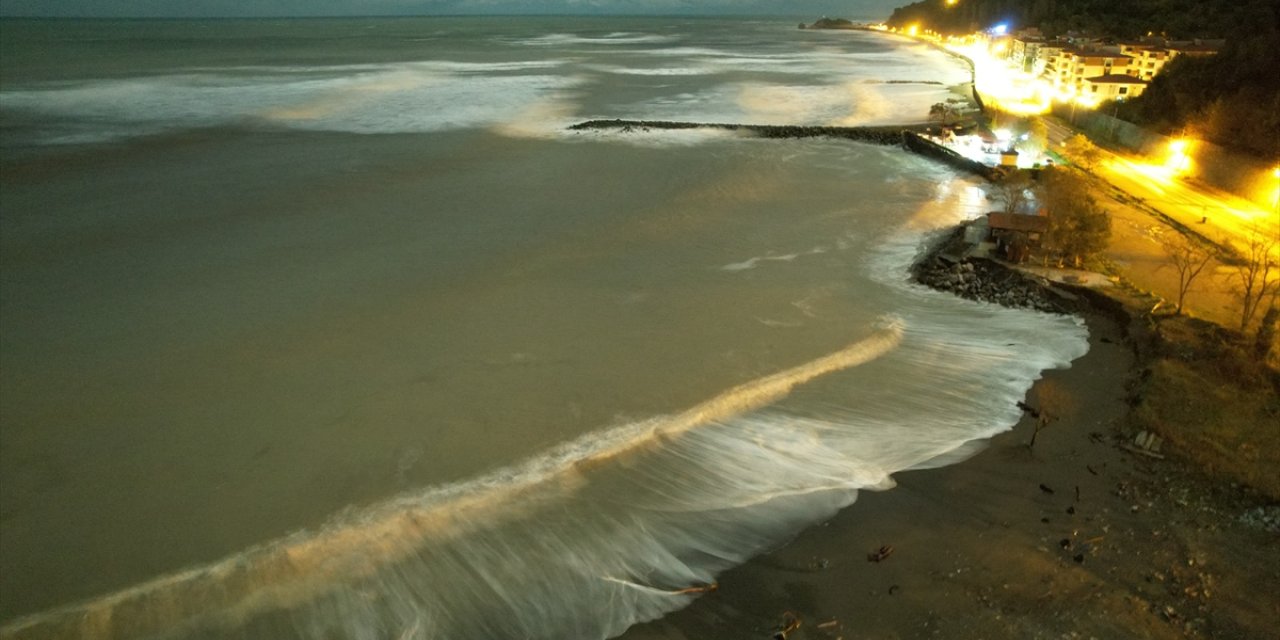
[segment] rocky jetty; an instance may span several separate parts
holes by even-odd
[[[569,130],[589,130],[616,129],[626,133],[666,130],[713,129],[741,132],[764,138],[804,138],[823,137],[847,139],[883,145],[902,145],[907,131],[922,130],[927,126],[857,127],[783,125],[765,125],[636,120],[611,119],[607,120],[591,120],[570,126]]]
[[[1074,294],[1056,289],[1046,280],[1009,268],[991,259],[972,257],[959,257],[954,250],[959,246],[964,231],[963,226],[912,266],[912,275],[915,281],[934,289],[950,292],[966,299],[989,302],[1008,307],[1030,309],[1054,313],[1073,313],[1079,301]]]
[[[613,119],[585,121],[568,127],[572,131],[597,130],[617,130],[623,133],[642,133],[658,130],[714,129],[737,132],[756,137],[773,139],[822,137],[851,140],[887,146],[901,146],[909,151],[946,163],[957,169],[978,175],[989,180],[999,178],[1000,170],[969,159],[920,135],[929,129],[928,124],[875,127],[810,126],[802,125],[767,125]]]

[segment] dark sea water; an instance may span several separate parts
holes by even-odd
[[[387,19],[382,21],[0,22],[0,637],[605,638],[689,603],[679,589],[703,583],[853,502],[859,489],[890,487],[892,472],[950,462],[1017,419],[1016,401],[1041,373],[1084,354],[1085,330],[1079,321],[964,301],[908,284],[906,268],[931,233],[987,208],[977,183],[897,149],[830,140],[758,140],[716,131],[567,132],[568,124],[599,117],[777,124],[883,124],[917,122],[969,73],[944,54],[872,33],[800,31],[779,21],[612,18]]]

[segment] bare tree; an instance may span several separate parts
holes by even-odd
[[[929,114],[930,119],[938,119],[944,125],[948,124],[959,116],[959,111],[956,106],[948,102],[939,102],[931,106]]]
[[[991,189],[988,193],[988,198],[995,202],[1000,203],[1002,211],[1008,214],[1018,213],[1026,203],[1032,200],[1031,190],[1033,186],[1029,175],[1026,171],[1015,170],[1003,176],[991,185]]]
[[[1280,262],[1273,254],[1276,248],[1276,241],[1263,233],[1256,227],[1250,230],[1243,260],[1234,266],[1235,291],[1241,303],[1240,332],[1246,333],[1258,311],[1267,303],[1273,307],[1277,302],[1277,294],[1280,294]]]
[[[1203,245],[1192,241],[1180,234],[1172,233],[1166,233],[1161,242],[1165,251],[1167,263],[1174,268],[1178,275],[1177,303],[1175,313],[1180,315],[1183,310],[1186,296],[1193,282],[1201,273],[1214,257]]]
[[[1043,380],[1036,384],[1034,394],[1039,405],[1039,409],[1024,405],[1023,409],[1035,419],[1034,429],[1027,447],[1033,450],[1040,433],[1052,423],[1061,419],[1066,415],[1074,411],[1076,402],[1069,392],[1053,380]]]

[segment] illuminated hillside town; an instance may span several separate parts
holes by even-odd
[[[1220,40],[1176,41],[1153,35],[1138,42],[1127,42],[1081,34],[1073,34],[1047,40],[1035,26],[1011,32],[1008,24],[998,24],[985,31],[959,36],[945,36],[916,25],[899,30],[883,25],[874,25],[869,28],[897,32],[936,43],[973,61],[981,94],[995,100],[1001,109],[1015,113],[1034,114],[1047,112],[1054,102],[1072,103],[1094,109],[1107,100],[1123,100],[1141,95],[1148,84],[1168,63],[1179,56],[1202,56],[1216,54],[1223,44]]]
[[[1226,164],[1216,167],[1196,156],[1211,147],[1190,130],[1165,138],[1116,117],[1125,101],[1139,97],[1174,59],[1216,56],[1227,43],[1220,39],[1172,39],[1153,33],[1133,41],[1074,32],[1047,38],[1038,27],[997,23],[985,29],[960,35],[944,35],[918,22],[896,27],[885,24],[862,24],[824,17],[812,26],[820,28],[848,28],[877,31],[912,38],[965,59],[972,67],[972,94],[966,89],[944,103],[934,105],[929,118],[941,125],[930,135],[932,141],[977,162],[994,167],[1038,168],[1069,161],[1062,155],[1068,139],[1080,133],[1113,147],[1104,157],[1103,169],[1126,181],[1144,181],[1149,189],[1170,189],[1179,178],[1202,178],[1207,171],[1227,172]],[[1277,209],[1280,205],[1280,166],[1265,161],[1229,170],[1237,173],[1223,187],[1249,201],[1213,199],[1200,207],[1203,215],[1187,217],[1195,222],[1210,221],[1210,209],[1229,215],[1215,217],[1227,233],[1240,234],[1245,227],[1277,225]],[[1091,133],[1083,126],[1086,120],[1096,123]],[[1112,153],[1126,148],[1130,153]]]

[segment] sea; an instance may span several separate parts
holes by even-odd
[[[1019,419],[1016,403],[1045,369],[1067,366],[1088,349],[1081,320],[963,300],[910,283],[907,267],[938,234],[991,208],[978,181],[898,148],[831,139],[763,139],[715,128],[569,130],[588,119],[853,126],[915,124],[970,79],[963,62],[910,40],[873,32],[802,30],[783,18],[437,17],[380,19],[138,21],[0,20],[0,638],[607,638],[687,605],[721,574],[854,504],[859,491],[892,489],[894,473],[958,462]]]

